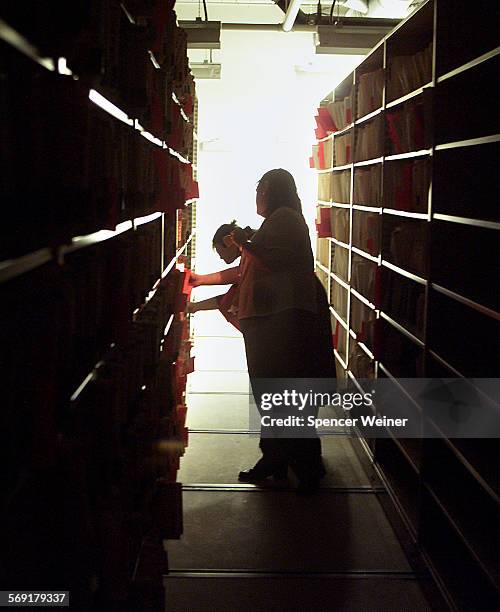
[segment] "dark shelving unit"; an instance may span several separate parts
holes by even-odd
[[[2,577],[10,589],[52,589],[60,583],[70,590],[72,610],[160,609],[163,605],[162,576],[169,570],[163,541],[182,534],[182,503],[176,473],[186,440],[184,394],[190,347],[188,322],[183,311],[186,298],[183,265],[191,266],[197,194],[196,175],[196,122],[194,81],[188,66],[185,32],[177,26],[175,12],[159,2],[89,2],[65,8],[60,2],[54,10],[28,0],[1,8],[0,17],[3,200],[6,206],[0,253],[1,352],[4,396],[2,420],[6,469],[2,472]],[[161,439],[175,441],[174,450],[161,449]]]
[[[498,44],[499,8],[483,0],[471,7],[464,1],[427,0],[391,32],[323,102],[325,106],[352,91],[354,123],[327,136],[334,144],[340,135],[350,134],[354,159],[337,167],[335,156],[330,174],[345,172],[350,182],[350,243],[339,242],[337,233],[317,241],[330,244],[327,259],[319,247],[317,268],[330,284],[331,308],[338,328],[344,329],[342,353],[336,345],[337,375],[357,384],[363,378],[386,378],[405,398],[409,395],[398,378],[499,378],[498,250],[500,223],[498,208],[497,164],[500,130],[493,91],[500,55]],[[449,439],[437,430],[437,439],[396,439],[389,430],[387,438],[362,439],[361,445],[387,488],[394,507],[429,568],[451,610],[497,609],[500,599],[499,561],[495,546],[500,496],[496,439]],[[349,251],[349,269],[340,302],[337,277],[330,266],[339,247]],[[382,90],[363,102],[364,116],[358,111],[360,90],[370,79],[366,73],[383,70]],[[380,140],[367,146],[370,158],[357,153],[370,126]],[[420,69],[403,73],[412,60]],[[335,206],[332,200],[321,204]],[[373,335],[365,332],[373,326]]]

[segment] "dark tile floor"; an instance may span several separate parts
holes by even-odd
[[[262,486],[237,483],[237,472],[253,465],[259,456],[258,438],[248,434],[248,381],[241,338],[195,338],[197,371],[189,378],[188,411],[189,442],[177,479],[184,484],[184,534],[180,540],[166,542],[170,572],[165,578],[167,612],[292,612],[339,611],[422,612],[431,610],[412,569],[347,438],[341,435],[332,435],[322,439],[323,454],[328,473],[317,496],[302,499],[295,494],[293,477],[287,482]],[[217,368],[212,362],[217,354]]]

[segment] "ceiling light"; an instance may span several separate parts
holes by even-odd
[[[221,64],[205,61],[203,62],[190,62],[190,68],[193,75],[196,79],[221,79]]]
[[[370,25],[345,25],[342,23],[335,25],[318,26],[315,36],[316,54],[366,54],[387,34],[399,23],[399,20],[379,20],[387,23]],[[377,19],[371,19],[371,21],[376,23]]]
[[[221,22],[217,21],[204,21],[200,18],[196,18],[196,21],[179,21],[179,26],[186,30],[187,36],[187,45],[188,49],[220,49],[220,36]]]

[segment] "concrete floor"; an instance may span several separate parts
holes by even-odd
[[[242,338],[217,323],[218,337],[210,337],[210,317],[220,317],[219,313],[205,313],[195,331],[196,372],[188,380],[188,410],[189,444],[181,463],[177,481],[183,482],[184,534],[180,540],[165,542],[171,572],[164,578],[167,612],[242,612],[401,611],[422,612],[431,610],[421,588],[422,579],[414,573],[378,501],[377,496],[354,452],[350,440],[339,431],[322,439],[323,454],[328,473],[318,494],[310,498],[299,498],[294,491],[294,480],[260,486],[237,483],[238,471],[252,466],[259,457],[258,437],[248,434],[249,422],[248,412],[249,392]]]

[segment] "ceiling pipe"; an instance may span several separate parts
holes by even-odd
[[[287,10],[285,16],[282,26],[283,31],[288,32],[291,30],[294,24],[301,5],[301,0],[291,0]]]
[[[347,8],[366,15],[368,12],[368,0],[337,0],[337,4]]]
[[[395,27],[400,21],[400,19],[372,18],[353,17],[343,17],[339,26],[331,26],[326,19],[322,25],[335,29],[336,28],[343,31],[351,33],[372,33],[374,28],[386,28],[389,30]],[[240,23],[221,23],[221,30],[238,30],[261,31],[275,31],[284,32],[283,28],[283,24],[262,24]],[[319,26],[315,24],[310,24],[294,23],[292,29],[295,32],[317,32]]]

